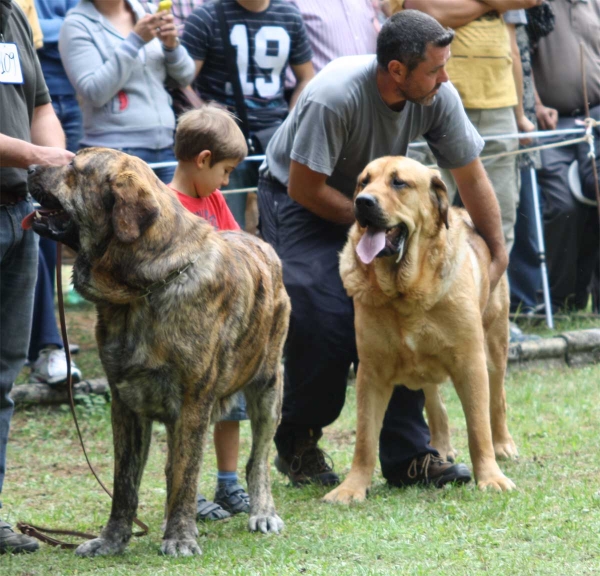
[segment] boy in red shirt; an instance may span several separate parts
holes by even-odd
[[[218,188],[228,185],[230,174],[247,155],[247,145],[242,132],[231,114],[217,105],[210,104],[187,112],[179,118],[175,137],[174,150],[178,163],[170,188],[176,192],[182,204],[193,213],[203,218],[220,230],[236,230],[240,229]],[[239,421],[246,419],[245,398],[241,392],[236,395],[236,401],[231,411],[215,424],[213,435],[218,468],[217,485],[214,502],[209,501],[200,493],[197,497],[197,520],[220,520],[241,512],[249,512],[249,496],[238,482],[237,471],[239,448]]]

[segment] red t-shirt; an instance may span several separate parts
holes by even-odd
[[[202,198],[191,197],[181,193],[170,186],[169,187],[176,192],[179,199],[183,206],[196,215],[203,218],[219,230],[238,230],[241,229],[227,205],[223,195],[219,190],[215,190],[210,196]]]

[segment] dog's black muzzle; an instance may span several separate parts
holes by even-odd
[[[355,198],[354,205],[354,210],[356,219],[361,227],[370,227],[378,229],[385,229],[388,225],[383,211],[377,199],[369,193],[361,193]]]

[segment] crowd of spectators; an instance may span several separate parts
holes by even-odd
[[[531,315],[542,311],[539,227],[545,239],[552,312],[600,308],[600,245],[598,195],[591,162],[600,169],[599,127],[594,126],[595,159],[585,142],[516,155],[520,148],[572,139],[572,135],[556,135],[551,139],[505,138],[500,135],[579,127],[586,116],[600,121],[600,0],[173,0],[170,11],[158,11],[157,4],[147,0],[0,0],[1,43],[18,44],[23,81],[0,82],[1,301],[0,384],[0,493],[2,488],[12,402],[8,394],[24,362],[29,361],[34,379],[53,385],[65,382],[67,365],[54,314],[55,244],[24,231],[7,233],[29,204],[24,175],[28,163],[64,164],[82,147],[101,146],[119,149],[151,163],[172,162],[155,170],[158,177],[169,185],[175,172],[174,135],[182,97],[184,108],[213,101],[236,115],[250,154],[266,154],[266,162],[244,161],[223,183],[223,189],[258,189],[263,238],[273,243],[284,263],[284,279],[294,305],[288,346],[283,420],[276,437],[278,468],[296,484],[308,482],[335,483],[339,480],[317,444],[323,427],[336,419],[343,404],[348,369],[355,358],[352,308],[337,277],[336,257],[351,221],[348,200],[355,185],[352,179],[374,155],[407,152],[407,145],[419,137],[430,145],[407,153],[440,166],[453,203],[467,207],[503,271],[501,250],[495,251],[493,212],[476,220],[487,188],[469,184],[475,177],[471,163],[480,155],[496,198],[506,250],[513,312]],[[428,468],[411,480],[467,478],[464,467],[439,460],[430,448],[421,395],[398,386],[381,437],[382,466],[392,482],[407,484],[406,469],[426,461]],[[370,88],[368,79],[382,26],[394,15],[416,11],[438,21],[439,30],[419,16],[415,21],[437,42],[450,42],[452,57],[426,76],[418,77],[426,56],[408,65],[402,99],[385,98],[380,76]],[[15,534],[7,523],[0,521],[0,553],[7,549],[31,551],[37,548],[28,537]],[[240,227],[250,226],[252,199],[245,194],[230,194],[225,200]],[[205,520],[228,516],[204,498]],[[416,88],[434,82],[436,97],[414,96]],[[369,90],[378,90],[383,111],[367,105]],[[314,403],[316,390],[329,389],[334,402]],[[350,133],[370,145],[363,150],[350,146]],[[534,197],[539,193],[542,211],[536,215]],[[18,285],[10,278],[16,271],[23,276]],[[73,362],[72,373],[78,379],[82,374]],[[585,68],[586,93],[583,88],[581,62]]]

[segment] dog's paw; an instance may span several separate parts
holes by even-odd
[[[277,534],[283,530],[284,524],[283,520],[274,512],[270,515],[267,514],[263,515],[259,514],[250,516],[248,523],[249,530],[254,532],[259,531],[265,534],[270,533],[275,533]]]
[[[441,458],[447,461],[454,463],[456,460],[458,455],[458,451],[449,445],[450,446],[440,449],[436,448],[438,451]]]
[[[496,491],[510,491],[516,488],[516,486],[512,480],[500,473],[500,474],[486,479],[477,481],[478,488],[481,490],[488,490],[488,489]]]
[[[323,497],[323,501],[328,503],[349,504],[352,502],[362,502],[366,499],[367,491],[366,487],[352,488],[343,484],[336,488]]]
[[[87,541],[78,546],[75,552],[78,556],[85,557],[91,557],[107,555],[113,555],[121,553],[126,548],[126,542],[116,542],[102,538],[96,538]]]
[[[509,437],[507,440],[494,442],[494,450],[496,459],[503,460],[507,460],[514,459],[518,458],[518,450],[512,438]]]
[[[201,549],[194,538],[186,538],[176,539],[170,538],[172,539],[163,539],[160,550],[162,554],[177,557],[189,557],[195,555],[201,555],[202,553]]]

